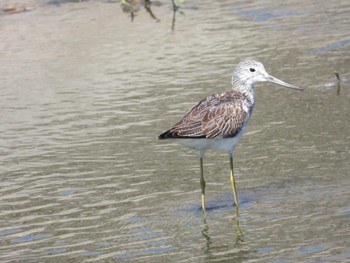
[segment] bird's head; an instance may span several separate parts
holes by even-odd
[[[277,84],[281,86],[298,90],[302,90],[301,88],[285,82],[274,77],[268,74],[265,69],[264,65],[260,62],[253,60],[246,60],[239,63],[233,73],[232,78],[232,85],[234,89],[238,89],[242,90],[249,91],[253,90],[255,84],[261,82],[269,82]]]

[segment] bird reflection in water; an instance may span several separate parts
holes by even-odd
[[[161,21],[160,20],[154,13],[151,7],[154,6],[158,6],[162,5],[162,3],[157,1],[143,0],[122,0],[121,5],[122,11],[125,13],[130,15],[131,19],[132,23],[133,22],[136,15],[142,8],[143,7],[147,12],[150,16],[153,19],[157,22]],[[176,30],[175,29],[176,15],[178,12],[184,16],[184,12],[181,10],[183,9],[188,9],[195,10],[199,9],[195,6],[188,6],[184,7],[183,4],[184,4],[184,0],[171,0],[172,9],[173,13],[171,28],[172,31]]]
[[[123,0],[121,3],[121,7],[123,12],[129,14],[130,14],[131,20],[133,23],[135,15],[140,11],[142,6],[144,7],[151,17],[153,19],[158,22],[159,21],[160,21],[154,14],[151,8],[151,1],[149,0]]]
[[[238,207],[234,207],[233,227],[235,228],[234,231],[234,244],[233,246],[240,249],[245,247],[243,231],[241,229],[239,219],[239,212]],[[209,226],[207,223],[207,218],[203,216],[203,220],[204,226],[202,230],[202,235],[206,240],[206,250],[209,252],[211,248],[212,242],[213,244],[212,239],[209,232]]]

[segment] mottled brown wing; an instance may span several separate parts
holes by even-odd
[[[209,112],[203,119],[203,132],[206,136],[206,138],[227,138],[235,136],[240,130],[243,126],[248,114],[242,107],[234,103],[227,105],[223,105],[215,108],[214,112]]]
[[[216,95],[210,96],[203,100],[193,107],[190,110],[181,120],[168,131],[162,134],[159,138],[226,138],[235,136],[237,132],[241,129],[248,115],[242,106],[242,95],[239,93],[222,93]]]

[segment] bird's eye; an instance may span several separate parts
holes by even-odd
[[[248,69],[251,71],[249,72],[255,72],[255,69],[253,68]]]

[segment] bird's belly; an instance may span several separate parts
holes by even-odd
[[[195,149],[199,151],[204,151],[208,149],[219,151],[229,152],[233,151],[234,146],[239,140],[243,132],[238,133],[236,136],[231,138],[211,139],[200,138],[198,139],[175,139],[175,141],[180,143],[190,148]]]

